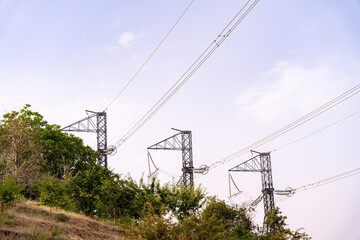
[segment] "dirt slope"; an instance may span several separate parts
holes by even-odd
[[[100,239],[105,240],[116,240],[125,239],[123,235],[124,231],[119,228],[116,224],[110,222],[98,221],[88,217],[78,214],[71,213],[60,210],[52,209],[52,216],[50,217],[49,207],[40,206],[36,203],[27,201],[27,202],[20,203],[9,209],[4,213],[0,215],[0,240],[21,240],[25,239],[38,240],[66,240],[80,240],[84,239],[89,240],[96,240]],[[71,218],[67,222],[62,221],[55,214],[62,213]]]

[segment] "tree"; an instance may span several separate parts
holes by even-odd
[[[21,194],[22,186],[15,181],[15,180],[10,177],[9,177],[0,183],[0,213],[4,213],[3,212],[7,207],[12,205],[13,204],[21,198]]]
[[[51,206],[50,207],[50,217],[51,215],[51,207],[53,206],[57,206],[62,205],[65,199],[65,194],[64,189],[59,180],[52,177],[48,177],[43,179],[43,180],[39,182],[40,197],[39,199],[42,204]]]
[[[123,179],[117,174],[113,174],[108,178],[104,180],[100,188],[100,194],[96,196],[97,202],[96,209],[97,207],[97,216],[108,219],[114,219],[115,221],[119,220],[123,222],[128,220],[132,218],[139,218],[142,210],[142,206],[140,209],[135,200],[140,191],[139,187],[134,180],[133,181],[130,177]]]
[[[71,173],[74,175],[79,171],[84,171],[91,165],[96,164],[99,154],[88,146],[84,146],[82,139],[61,131],[60,125],[50,125],[44,120],[42,115],[36,112],[30,110],[30,105],[26,104],[20,111],[13,111],[4,115],[0,123],[0,165],[2,180],[8,175],[12,175],[28,188],[32,188],[40,178],[41,173],[46,173],[61,178]]]
[[[4,115],[0,125],[0,139],[2,148],[1,150],[2,173],[3,177],[12,176],[22,184],[24,185],[25,189],[33,187],[40,176],[39,171],[41,163],[41,147],[38,143],[38,130],[46,124],[41,115],[35,112],[29,110],[30,105],[25,105],[25,107],[19,111],[13,111]]]
[[[59,178],[61,178],[70,173],[74,176],[78,171],[84,171],[93,165],[95,165],[99,156],[97,152],[92,149],[88,146],[84,146],[82,139],[61,131],[60,126],[56,125],[46,125],[41,131],[39,137],[39,141],[43,149],[43,153],[44,163],[42,171],[50,174]]]
[[[174,184],[171,185],[173,186],[165,185],[160,192],[161,200],[166,204],[166,208],[170,210],[175,217],[179,220],[189,217],[201,208],[205,202],[205,194],[201,186],[197,187],[198,188],[193,187],[185,188],[183,185],[177,186]]]
[[[268,240],[285,240],[289,239],[294,240],[302,240],[300,239],[306,240],[311,239],[306,233],[302,232],[299,231],[302,229],[298,229],[298,230],[294,232],[290,230],[290,229],[286,227],[287,225],[285,221],[287,217],[282,215],[282,213],[278,207],[277,207],[266,213],[268,214],[266,216],[266,220],[264,223],[268,228],[269,229],[268,233],[264,233]]]
[[[70,197],[76,206],[77,210],[87,215],[96,216],[98,211],[97,206],[97,201],[101,193],[102,195],[101,188],[105,181],[111,179],[112,175],[111,171],[101,166],[95,165],[91,165],[88,169],[84,171],[80,171],[66,183],[66,187]]]

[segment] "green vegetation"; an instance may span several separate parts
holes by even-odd
[[[123,228],[127,237],[131,239],[277,239],[309,239],[306,234],[292,231],[286,227],[285,219],[278,208],[268,214],[266,223],[272,230],[266,233],[252,222],[250,211],[236,206],[232,206],[214,197],[207,197],[202,187],[185,189],[184,187],[169,183],[162,185],[154,178],[148,185],[142,180],[138,183],[129,176],[124,177],[96,164],[99,157],[98,153],[83,144],[81,139],[62,131],[58,125],[49,125],[39,113],[30,111],[30,105],[26,105],[22,110],[9,113],[4,115],[0,122],[0,200],[1,212],[8,206],[19,200],[20,196],[38,201],[42,204],[50,206],[50,216],[52,207],[59,208],[106,220],[113,221]],[[41,229],[34,229],[34,235],[36,239],[47,239],[48,233],[43,233]],[[69,222],[70,216],[60,213],[55,215],[56,220],[62,222]],[[62,228],[54,228],[51,234],[53,238],[61,234]]]
[[[62,213],[58,213],[57,215],[56,213],[56,220],[60,221],[61,222],[68,222],[70,220],[70,216],[67,215]]]
[[[22,186],[20,185],[14,180],[10,177],[9,177],[0,183],[0,214],[4,213],[3,212],[7,207],[12,205],[21,198],[21,194]]]

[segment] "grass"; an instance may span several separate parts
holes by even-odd
[[[33,232],[33,236],[32,236],[34,240],[49,240],[50,237],[49,236],[47,232],[43,229],[37,228],[36,225]]]

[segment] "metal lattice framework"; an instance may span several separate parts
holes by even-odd
[[[267,212],[273,209],[275,205],[274,202],[274,192],[272,174],[271,163],[270,152],[263,153],[252,151],[253,152],[259,154],[254,157],[228,170],[230,172],[260,172],[262,181],[262,196],[264,203],[264,222],[266,222],[266,218]],[[271,227],[264,225],[265,231],[269,231]]]
[[[192,136],[191,131],[185,131],[174,129],[180,132],[176,134],[151,146],[146,149],[151,150],[182,150],[182,160],[183,184],[186,189],[188,186],[193,187],[194,183],[194,179],[193,175],[194,169],[193,165],[192,142]]]
[[[107,168],[107,123],[106,112],[95,112],[86,110],[86,112],[91,114],[87,117],[67,126],[61,129],[62,131],[73,132],[92,132],[97,133],[97,150],[100,156],[98,164],[103,166]]]

